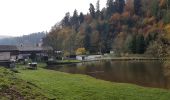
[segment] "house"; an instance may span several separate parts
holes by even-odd
[[[15,60],[16,59],[18,54],[18,50],[16,46],[10,45],[0,45],[0,64],[1,66],[5,66],[9,67],[11,62],[11,60]]]
[[[1,57],[3,57],[2,55],[4,55],[4,59],[5,59],[5,57],[7,54],[10,55],[10,59],[16,59],[18,55],[18,48],[16,46],[12,45],[0,45],[0,49]],[[1,60],[3,60],[3,58],[0,59]]]
[[[13,60],[20,59],[24,59],[29,58],[29,56],[33,53],[36,55],[40,57],[43,57],[48,56],[48,52],[53,50],[52,47],[43,46],[33,45],[22,45],[18,46],[12,45],[0,45],[0,61],[2,62],[6,61],[10,61],[11,59]]]
[[[77,58],[75,59],[79,60],[90,61],[102,59],[100,58],[103,56],[99,55],[79,55],[75,57]]]
[[[18,59],[24,59],[29,58],[31,54],[36,54],[36,56],[43,57],[48,56],[48,52],[54,50],[52,49],[54,48],[45,46],[31,45],[19,45],[21,46],[17,46],[19,52]]]
[[[85,60],[88,58],[84,55],[80,55],[76,56],[77,61],[78,60],[82,60],[80,61]]]

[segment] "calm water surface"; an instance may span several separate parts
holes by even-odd
[[[159,61],[112,61],[108,60],[110,61],[101,61],[91,62],[81,63],[69,65],[59,65],[51,67],[48,68],[51,69],[59,71],[76,74],[84,74],[100,79],[113,82],[126,83],[130,83],[148,87],[152,87],[161,88],[170,89],[170,79],[169,75],[166,75],[167,71],[163,65],[163,62]]]

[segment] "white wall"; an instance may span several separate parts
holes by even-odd
[[[3,60],[10,60],[10,52],[0,52],[0,61]]]

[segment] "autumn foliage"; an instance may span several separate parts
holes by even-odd
[[[89,9],[89,14],[85,14],[81,13],[79,15],[77,10],[74,11],[73,16],[70,16],[70,13],[66,13],[66,14],[62,21],[54,26],[49,33],[44,39],[44,45],[49,45],[53,46],[57,50],[67,51],[73,54],[78,52],[78,54],[85,53],[83,52],[88,51],[94,54],[103,53],[107,53],[111,51],[122,53],[137,53],[144,54],[147,50],[155,48],[155,50],[157,46],[151,46],[150,48],[151,44],[159,43],[162,47],[167,46],[168,42],[166,42],[170,40],[170,0],[125,0],[111,0],[107,0],[106,8],[100,9],[100,4],[98,0],[96,7],[91,3]]]

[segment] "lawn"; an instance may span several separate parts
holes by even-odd
[[[5,68],[1,67],[0,68],[0,100],[34,100],[32,99],[41,100],[46,100],[50,99],[46,97],[44,93],[45,92],[41,92],[41,89],[36,86],[36,85],[18,78],[16,75],[16,74],[9,70]]]
[[[49,70],[41,68],[38,68],[38,70],[19,70],[20,73],[17,74],[20,78],[33,84],[34,84],[39,87],[44,94],[49,98],[59,100],[169,100],[170,96],[170,91],[161,89],[146,88],[134,85],[129,84],[125,84],[115,83],[99,80],[85,75],[71,74]]]

